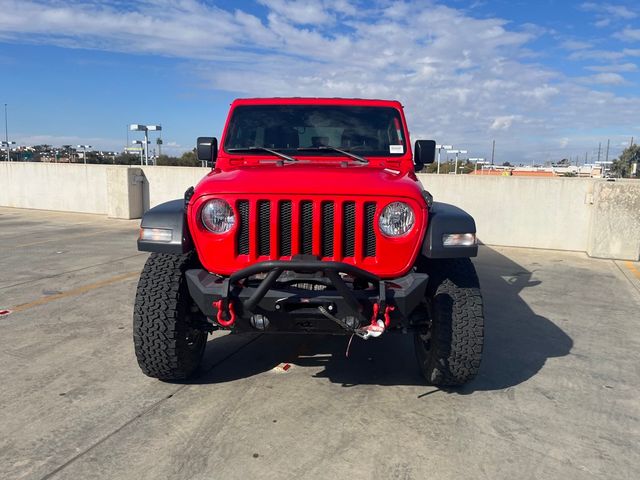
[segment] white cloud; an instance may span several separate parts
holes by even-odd
[[[599,84],[604,85],[619,85],[625,83],[624,77],[616,73],[606,72],[605,73],[601,73],[588,77],[587,80],[591,83]]]
[[[606,65],[598,65],[585,67],[587,70],[599,72],[634,72],[638,70],[637,64],[628,62],[627,63]]]
[[[599,20],[594,24],[598,27],[602,27],[607,26],[614,21],[623,20],[630,20],[635,18],[639,15],[624,5],[619,5],[607,3],[595,2],[585,2],[580,5],[580,7],[583,11],[594,12]]]
[[[628,27],[619,32],[616,32],[613,36],[618,39],[629,42],[636,42],[640,41],[640,29],[636,29]]]
[[[571,40],[567,40],[561,43],[561,47],[567,50],[582,50],[590,48],[593,46],[592,43],[584,41]]]
[[[284,18],[297,24],[313,24],[311,25],[323,24],[333,22],[334,18],[321,2],[309,2],[302,0],[257,0],[262,4],[266,6],[272,11]]]
[[[571,60],[598,60],[613,61],[618,60],[623,58],[627,55],[624,51],[602,50],[594,50],[587,49],[576,51],[570,54],[568,58]]]
[[[509,130],[513,124],[514,121],[522,119],[519,115],[508,115],[504,116],[496,117],[490,127],[491,130]]]
[[[605,12],[612,16],[628,20],[636,18],[638,16],[637,13],[622,5],[617,5],[605,4],[600,6]]]
[[[563,131],[589,132],[613,124],[626,132],[637,130],[638,95],[625,98],[597,90],[600,85],[620,84],[622,67],[605,69],[586,80],[571,80],[559,72],[536,62],[527,45],[545,30],[515,26],[500,18],[477,18],[460,9],[415,0],[399,1],[385,0],[366,6],[345,0],[325,0],[312,3],[295,0],[261,0],[268,13],[263,18],[239,9],[228,11],[197,0],[143,0],[119,10],[108,0],[94,0],[90,3],[75,0],[4,0],[0,16],[0,39],[141,54],[163,55],[180,59],[210,88],[227,91],[239,96],[341,96],[395,98],[404,102],[411,130],[441,141],[465,147],[478,156],[490,154],[491,139],[497,139],[501,152],[536,157],[556,148]],[[628,49],[617,51],[594,50],[587,42],[567,41],[564,45],[575,59],[607,61],[619,65],[624,57],[640,56],[640,50]],[[167,142],[163,148],[180,148]],[[615,18],[625,18],[621,9]]]

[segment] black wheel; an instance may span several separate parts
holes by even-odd
[[[484,335],[484,324],[483,303],[476,271],[469,258],[460,259],[427,260],[421,269],[430,275],[425,301],[429,317],[428,326],[422,331],[415,334],[415,349],[420,368],[428,383],[437,386],[451,386],[462,385],[475,377],[480,367]]]
[[[179,380],[187,378],[193,374],[200,364],[207,340],[207,332],[202,329],[203,317],[193,302],[187,289],[184,273],[188,268],[192,268],[195,262],[191,255],[153,254],[148,259],[143,269],[137,288],[133,319],[133,336],[136,356],[140,367],[146,375],[163,380]]]

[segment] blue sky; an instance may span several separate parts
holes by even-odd
[[[122,149],[127,139],[127,123],[162,123],[166,152],[177,154],[192,147],[197,135],[220,134],[230,101],[239,96],[338,96],[400,99],[405,106],[413,139],[431,138],[469,150],[470,156],[489,157],[492,139],[496,139],[498,161],[527,162],[595,154],[599,143],[611,139],[613,157],[634,137],[640,137],[640,7],[636,1],[623,0],[606,3],[578,1],[394,1],[318,0],[311,2],[288,0],[233,1],[147,0],[138,2],[91,0],[0,0],[0,104],[8,103],[10,139],[23,144],[89,144],[102,149]]]

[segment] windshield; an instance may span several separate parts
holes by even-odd
[[[334,147],[363,156],[391,156],[405,154],[405,142],[400,115],[396,108],[384,107],[337,106],[309,105],[252,105],[236,107],[230,120],[224,146],[225,150],[242,149],[253,147],[264,147],[292,153],[315,155],[341,156],[340,152],[322,147]]]

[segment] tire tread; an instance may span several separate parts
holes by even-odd
[[[142,271],[137,287],[133,318],[133,336],[135,352],[139,366],[145,375],[164,380],[180,380],[190,377],[199,366],[204,348],[193,350],[186,348],[185,334],[190,327],[187,316],[189,312],[190,299],[184,279],[184,273],[194,262],[191,254],[181,255],[159,254],[153,253],[149,257]]]
[[[476,271],[469,258],[432,261],[428,263],[427,273],[431,274],[427,294],[431,303],[430,308],[432,319],[432,331],[431,350],[427,352],[420,344],[422,340],[416,334],[416,350],[422,371],[428,382],[440,386],[457,386],[468,382],[476,376],[480,367],[484,340],[484,324],[483,301]]]

